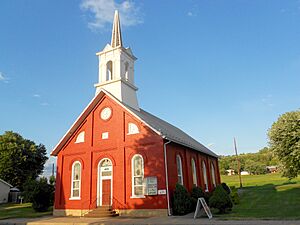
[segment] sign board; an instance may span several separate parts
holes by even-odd
[[[207,205],[204,198],[202,197],[203,198],[198,198],[197,202],[196,211],[195,209],[194,219],[195,219],[200,215],[198,215],[200,212],[201,208],[203,208],[205,212],[209,219],[213,218],[212,217],[212,215],[210,209]]]
[[[166,189],[160,189],[162,190],[158,190],[158,195],[166,195]]]
[[[157,187],[157,177],[153,176],[154,177],[147,177],[145,178],[146,182],[146,193],[144,194],[149,195],[156,195],[158,194]]]

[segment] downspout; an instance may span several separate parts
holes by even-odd
[[[166,187],[167,200],[168,212],[168,216],[170,216],[171,215],[170,208],[169,190],[168,179],[168,174],[167,159],[167,152],[166,145],[172,142],[169,140],[165,143],[164,144],[164,157],[165,167],[165,171]]]

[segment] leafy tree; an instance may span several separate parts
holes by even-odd
[[[0,135],[0,177],[4,180],[13,185],[23,190],[23,186],[27,180],[32,180],[36,179],[38,175],[42,173],[45,163],[47,159],[45,146],[41,144],[37,145],[32,141],[25,139],[20,135],[11,131],[7,131],[2,135]]]
[[[177,215],[183,215],[189,213],[191,209],[191,198],[186,188],[182,185],[178,183],[177,183],[175,187],[174,194],[173,202],[173,206],[174,214]]]
[[[280,116],[278,120],[274,122],[271,128],[268,133],[271,148],[277,156],[280,161],[284,167],[284,171],[283,175],[291,179],[292,178],[297,177],[300,172],[300,110],[296,111],[288,112]]]
[[[266,171],[266,166],[276,165],[280,164],[277,158],[274,154],[271,149],[270,149],[266,147],[257,152],[258,153],[246,153],[240,154],[239,157],[241,165],[241,170],[245,170],[250,172],[252,174],[264,174],[268,171]],[[220,165],[220,171],[222,174],[226,174],[226,170],[230,169],[234,169],[236,174],[237,174],[237,166],[236,157],[237,156],[234,155],[230,156],[222,156],[220,159],[219,167]]]

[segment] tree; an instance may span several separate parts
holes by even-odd
[[[28,180],[32,180],[36,179],[39,174],[41,174],[44,168],[44,164],[48,158],[46,155],[46,150],[45,146],[41,144],[37,145],[32,141],[25,139],[20,135],[11,131],[7,131],[2,135],[0,135],[0,177],[4,180],[13,185],[23,190],[23,186]]]
[[[300,173],[300,110],[296,111],[288,112],[280,116],[278,120],[274,122],[268,133],[269,139],[270,147],[274,152],[277,156],[280,161],[283,165],[283,169],[284,171],[283,175],[291,179],[298,176]]]

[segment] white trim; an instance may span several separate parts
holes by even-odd
[[[165,171],[165,176],[166,188],[167,200],[168,212],[168,216],[172,215],[171,214],[170,206],[169,191],[168,175],[168,170],[167,155],[167,149],[166,145],[171,143],[170,139],[168,142],[164,143],[164,155]]]
[[[129,122],[127,127],[128,131],[127,135],[131,135],[140,133],[139,128],[135,123]]]
[[[12,185],[1,179],[0,178],[0,182],[4,183],[5,184],[11,188],[14,187]]]
[[[180,184],[183,185],[184,185],[183,177],[182,164],[182,160],[180,155],[178,153],[176,156],[177,173],[177,177],[179,177],[177,178],[181,177],[181,181]],[[178,172],[178,165],[179,167],[180,175]],[[177,158],[178,160],[179,158],[179,166],[178,163]],[[179,183],[179,179],[178,178],[178,183]]]
[[[134,196],[130,196],[131,199],[146,198],[145,195],[138,195]]]
[[[216,182],[215,171],[213,163],[211,161],[211,173],[213,186],[216,187]]]
[[[197,188],[198,184],[198,182],[197,178],[198,180],[197,175],[196,167],[196,163],[193,157],[191,160],[192,173],[193,185],[195,185]]]
[[[102,181],[105,180],[110,180],[111,182],[111,192],[110,201],[111,199],[110,205],[112,205],[113,187],[113,166],[112,161],[108,158],[103,158],[98,164],[97,169],[98,173],[97,171],[97,206],[102,206]],[[101,163],[105,160],[109,160],[111,163],[111,176],[101,176]]]
[[[204,161],[202,161],[202,165],[203,175],[205,188],[205,192],[206,192],[210,191],[208,189],[208,185],[207,172],[206,165]]]
[[[134,172],[134,159],[138,157],[140,157],[142,161],[142,182],[143,182],[144,178],[144,161],[143,156],[139,154],[136,154],[132,157],[131,162],[131,171],[132,187],[132,193],[131,198],[145,198],[145,196],[143,195],[135,195],[134,191],[134,187],[137,186],[137,185],[135,185],[134,184],[134,177],[135,179]],[[142,183],[142,188],[143,193],[144,191],[144,184]],[[141,185],[138,185],[138,186],[141,186]]]
[[[74,161],[72,165],[71,176],[71,194],[69,199],[73,200],[77,199],[76,200],[80,199],[81,195],[81,187],[82,171],[82,166],[80,161]],[[74,181],[74,170],[75,164],[77,164],[78,162],[80,166],[79,185],[78,189],[79,191],[79,196],[73,196],[74,186],[73,187]],[[76,181],[78,181],[77,179]]]
[[[69,200],[81,200],[81,197],[70,197]]]
[[[77,144],[78,143],[84,143],[85,141],[85,131],[82,131],[77,135],[75,143]]]

